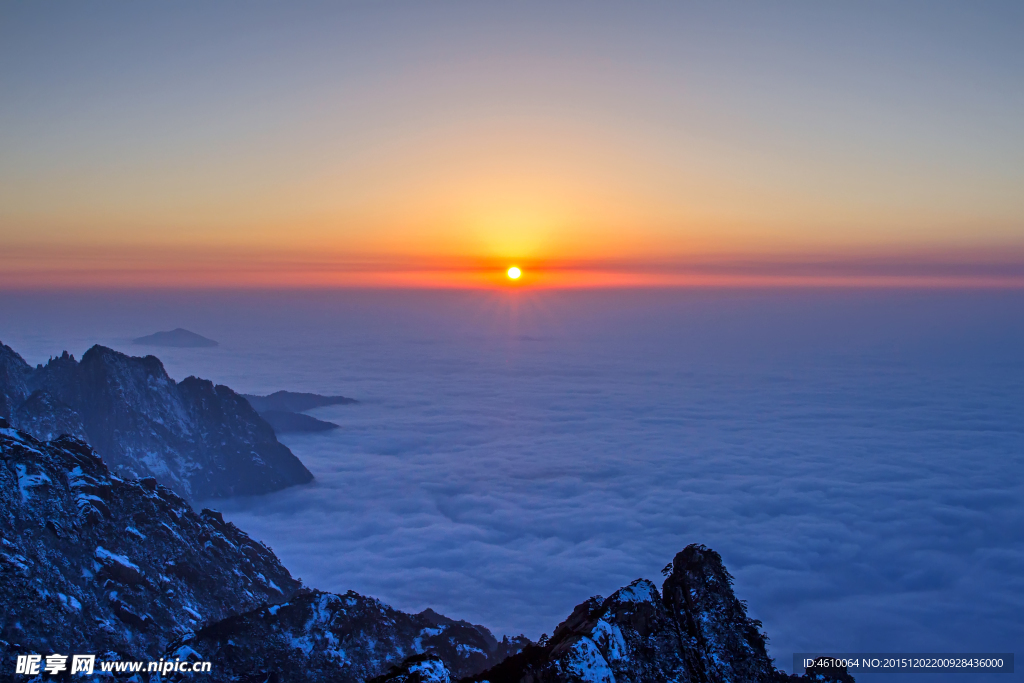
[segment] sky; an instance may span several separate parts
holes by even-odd
[[[250,287],[339,286],[489,287],[505,282],[504,269],[517,264],[525,273],[516,286],[715,285],[1024,286],[1024,50],[1024,7],[1015,2],[702,3],[494,2],[201,3],[4,3],[0,15],[0,287]]]

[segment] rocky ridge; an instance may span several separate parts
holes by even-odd
[[[379,601],[351,591],[342,595],[309,590],[283,604],[266,606],[220,621],[183,638],[171,648],[168,657],[218,662],[216,680],[253,682],[271,680],[281,683],[291,681],[361,683],[405,662],[408,667],[425,654],[436,660],[449,677],[471,676],[497,664],[530,642],[524,637],[499,641],[484,627],[446,618],[428,610],[419,614],[402,613]]]
[[[0,421],[0,658],[9,663],[16,652],[45,653],[53,652],[116,653],[119,658],[159,657],[174,638],[243,610],[288,599],[300,586],[271,551],[209,509],[197,514],[181,497],[150,478],[127,482],[113,475],[102,461],[85,443],[66,436],[44,444]]]
[[[284,444],[279,443],[271,426],[251,407],[248,401],[227,387],[190,376],[179,383],[171,379],[156,356],[132,357],[102,346],[93,346],[78,360],[66,353],[32,369],[12,348],[0,344],[0,418],[44,441],[66,433],[91,443],[111,468],[124,478],[153,477],[190,501],[226,496],[264,493],[313,480],[311,474]]]
[[[475,682],[504,683],[513,682],[548,683],[559,682],[702,683],[736,681],[768,683],[786,679],[776,668],[766,650],[767,636],[760,631],[761,624],[747,616],[744,605],[733,595],[731,578],[717,553],[702,546],[690,545],[676,556],[661,591],[649,580],[639,579],[605,599],[594,597],[577,606],[545,643],[526,648],[522,653],[471,679]]]

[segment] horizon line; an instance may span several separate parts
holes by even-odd
[[[209,252],[185,254],[171,250],[143,255],[116,251],[88,254],[67,252],[47,258],[15,250],[0,256],[0,290],[132,289],[488,289],[677,288],[825,288],[1024,289],[1024,250],[1008,248],[859,253],[692,254],[645,258],[560,258],[485,256],[364,256],[332,254]],[[520,268],[523,276],[514,281],[505,275],[511,265]]]
[[[560,290],[659,289],[782,290],[786,289],[853,290],[1024,290],[1024,275],[983,276],[979,275],[929,275],[911,274],[779,275],[695,274],[655,275],[630,272],[586,271],[532,273],[512,282],[501,272],[479,272],[439,274],[435,271],[381,271],[369,276],[331,273],[307,274],[301,278],[221,278],[215,279],[182,277],[183,273],[147,273],[151,277],[139,278],[123,272],[119,278],[111,272],[95,278],[53,277],[51,273],[13,282],[0,275],[0,292],[65,291],[119,291],[138,290],[161,291],[256,291],[411,290],[546,291]]]

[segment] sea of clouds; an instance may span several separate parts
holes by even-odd
[[[343,425],[333,432],[282,438],[317,477],[315,483],[260,497],[211,502],[242,529],[269,544],[296,576],[315,588],[368,593],[409,612],[429,608],[506,633],[546,634],[589,595],[606,595],[641,575],[660,582],[660,570],[685,544],[702,543],[721,552],[752,615],[763,621],[773,657],[790,670],[793,652],[1008,652],[1024,639],[1024,294],[1009,292],[699,292],[680,290],[517,293],[419,292],[268,293],[55,297],[20,295],[3,301],[1,338],[35,364],[66,348],[78,355],[96,341],[133,353],[131,337],[180,326],[221,341],[216,349],[158,349],[172,378],[198,374],[247,393],[283,389],[352,396],[362,403],[318,409],[311,414]],[[932,675],[929,680],[970,680]]]

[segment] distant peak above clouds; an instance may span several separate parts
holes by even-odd
[[[194,348],[219,346],[218,342],[182,328],[177,328],[173,330],[157,332],[149,335],[133,339],[133,344],[154,346],[173,347],[189,347]]]
[[[354,399],[342,396],[323,396],[318,394],[283,391],[278,391],[266,396],[261,396],[246,394],[241,394],[259,414],[265,420],[272,426],[277,434],[292,432],[318,432],[339,428],[337,424],[320,420],[302,413],[304,411],[326,406],[359,403]]]
[[[357,400],[339,395],[327,396],[311,393],[292,392],[281,390],[265,396],[242,394],[258,412],[271,411],[278,411],[301,412],[315,408],[335,405],[359,403]]]

